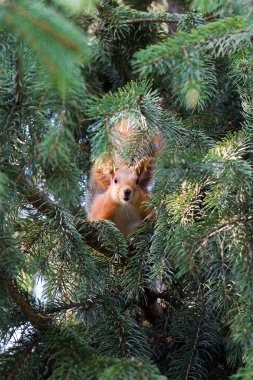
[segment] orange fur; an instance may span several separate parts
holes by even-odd
[[[126,236],[137,228],[143,221],[150,211],[146,209],[145,205],[142,203],[148,200],[148,195],[137,181],[141,181],[141,172],[139,175],[134,167],[128,167],[124,166],[117,171],[115,173],[111,178],[111,182],[107,190],[95,197],[90,210],[89,219],[92,221],[103,219],[107,219],[113,221],[120,231]]]
[[[116,153],[113,158],[109,158],[102,164],[101,156],[94,164],[91,171],[89,191],[90,195],[88,214],[89,220],[94,221],[104,219],[113,221],[119,230],[126,236],[142,224],[144,219],[150,214],[151,210],[146,207],[144,202],[148,200],[147,188],[152,180],[154,157],[144,157],[134,166],[126,166],[120,156]],[[126,122],[124,118],[122,123],[115,126],[113,136],[116,140],[117,149],[121,149],[124,140],[130,133],[134,133]],[[154,156],[159,151],[158,145],[161,145],[161,138],[154,137],[151,148]]]

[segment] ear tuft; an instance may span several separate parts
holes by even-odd
[[[135,167],[136,172],[138,175],[138,185],[146,192],[148,187],[151,183],[153,178],[154,166],[155,160],[151,157],[146,157],[139,161],[137,165]]]

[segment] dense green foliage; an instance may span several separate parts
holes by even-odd
[[[130,1],[47,0],[0,0],[0,314],[0,380],[60,380],[67,379],[112,380],[202,380],[253,380],[253,45],[253,8],[250,1],[201,0],[172,2],[178,13],[169,13],[162,1]],[[160,132],[164,137],[164,146],[157,159],[150,201],[157,216],[155,220],[149,220],[126,240],[110,221],[87,222],[85,210],[86,195],[90,166],[95,157],[112,153],[119,148],[112,134],[112,127],[126,116],[135,128],[135,135],[120,152],[126,162],[137,161],[148,153],[140,142]],[[43,279],[43,297],[39,298],[33,290],[39,277]]]

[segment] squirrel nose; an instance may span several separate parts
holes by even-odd
[[[131,189],[128,188],[124,190],[124,192],[125,196],[129,196],[131,193]]]

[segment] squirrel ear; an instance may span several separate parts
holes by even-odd
[[[148,186],[151,182],[153,177],[154,166],[155,160],[151,157],[146,157],[139,161],[135,167],[136,172],[138,176],[138,184],[142,189],[146,190]]]
[[[113,178],[115,174],[115,170],[113,169],[112,168],[109,172],[109,174],[112,180],[112,178]]]

